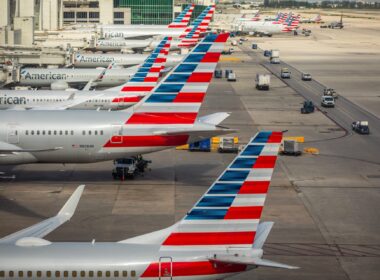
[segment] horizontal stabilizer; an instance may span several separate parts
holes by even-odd
[[[218,112],[220,113],[216,113],[212,114],[202,117],[199,118],[199,121],[205,123],[214,125],[218,125],[231,115],[230,113],[224,112]]]
[[[294,269],[298,269],[299,267],[292,266],[272,261],[259,258],[255,258],[247,256],[225,255],[218,255],[210,259],[211,261],[218,262],[233,264],[242,264],[247,265],[262,266],[275,268]]]
[[[28,238],[34,237],[35,238],[42,238],[57,228],[61,225],[69,220],[73,215],[75,211],[85,186],[84,185],[80,185],[71,196],[56,216],[52,217],[41,222],[24,229],[0,239],[0,243],[16,243],[18,240]]]

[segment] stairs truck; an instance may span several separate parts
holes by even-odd
[[[256,89],[261,90],[269,90],[270,84],[270,75],[268,74],[257,74],[256,77]]]
[[[272,51],[271,49],[270,63],[273,64],[280,64],[280,52],[279,50],[273,49]]]

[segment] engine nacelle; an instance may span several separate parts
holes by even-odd
[[[51,90],[65,90],[69,88],[69,86],[67,82],[63,81],[55,81],[57,82],[53,82],[50,87],[51,87]]]

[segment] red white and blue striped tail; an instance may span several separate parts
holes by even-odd
[[[190,4],[175,18],[173,22],[168,25],[168,28],[184,28],[189,24],[191,16],[195,6],[194,4]]]
[[[161,72],[164,68],[170,48],[172,37],[165,37],[147,58],[138,68],[135,74],[130,78],[128,82],[120,86],[114,87],[106,90],[109,91],[120,91],[120,93],[125,93],[129,96],[134,95],[138,95],[140,96],[145,95],[148,93],[157,85]]]
[[[206,32],[209,25],[211,19],[215,10],[215,6],[208,6],[198,17],[192,24],[191,27],[187,28],[180,36],[181,41],[179,42],[178,47],[183,48],[189,48],[195,46],[198,42],[200,38],[200,34]]]
[[[174,228],[162,244],[162,249],[174,250],[183,246],[200,249],[223,248],[230,246],[252,248],[264,205],[282,138],[282,132],[263,131],[256,134],[228,167],[211,186],[204,195],[178,224]]]
[[[228,32],[223,34],[211,34],[207,36],[160,82],[150,94],[133,107],[128,110],[132,113],[125,125],[137,125],[141,128],[141,125],[156,126],[154,127],[173,125],[176,127],[186,127],[193,126],[206,93],[225,43],[229,36]]]

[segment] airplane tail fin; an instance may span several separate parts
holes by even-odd
[[[259,225],[261,216],[282,138],[282,132],[261,131],[252,138],[246,146],[212,185],[204,195],[178,224],[172,230],[170,234],[162,243],[163,248],[173,249],[181,246],[203,248],[237,247],[242,248],[262,247],[271,228],[270,224]]]
[[[168,25],[168,28],[185,28],[188,24],[190,20],[191,16],[195,6],[194,4],[190,4],[175,18],[173,22]]]
[[[157,86],[136,105],[128,109],[132,114],[126,122],[126,125],[176,125],[176,127],[193,125],[196,120],[202,103],[211,80],[225,43],[229,36],[228,32],[223,34],[211,34],[207,36],[185,57],[183,61],[176,66]]]
[[[151,91],[156,85],[158,81],[161,72],[164,68],[172,39],[172,37],[165,37],[158,45],[142,64],[138,68],[135,74],[130,78],[128,82],[120,86],[115,87],[107,89],[107,91],[120,91],[120,93],[128,93],[129,95],[136,94],[141,96],[146,93]]]
[[[200,38],[200,34],[206,31],[208,27],[215,10],[215,6],[211,5],[213,6],[208,6],[198,17],[192,24],[192,27],[187,28],[180,36],[181,41],[179,42],[178,47],[185,48],[189,48],[195,46],[198,42]]]

